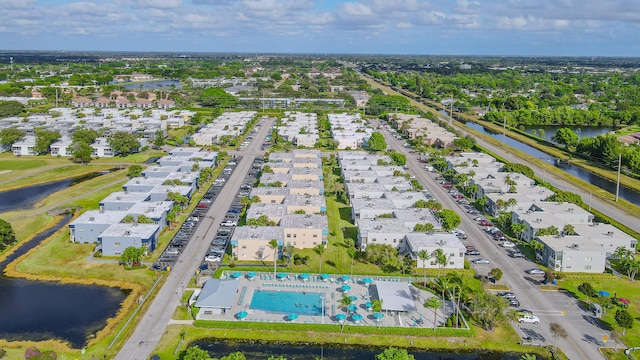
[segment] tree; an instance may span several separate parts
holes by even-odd
[[[459,214],[452,210],[448,209],[444,209],[440,211],[437,214],[440,219],[443,228],[448,231],[453,229],[457,227],[461,223],[461,219]]]
[[[490,270],[488,274],[489,277],[494,279],[495,281],[499,281],[501,278],[503,274],[502,270],[498,268],[494,268]]]
[[[617,259],[622,260],[623,260],[629,257],[632,257],[633,255],[631,251],[626,248],[622,246],[619,247],[615,249],[613,256]]]
[[[406,155],[400,153],[395,151],[391,151],[389,154],[389,155],[394,163],[399,166],[405,166],[406,164]],[[385,147],[386,149],[386,145],[385,143]]]
[[[633,317],[627,309],[618,309],[616,312],[615,316],[615,320],[618,325],[619,326],[623,328],[623,336],[626,335],[626,331],[627,329],[631,329],[633,327],[634,319]]]
[[[43,129],[36,129],[36,142],[34,150],[39,155],[45,155],[50,153],[50,145],[61,137],[60,133],[56,131]]]
[[[277,240],[273,239],[268,242],[268,245],[270,249],[274,250],[274,278],[277,274],[277,261],[278,255],[277,257],[278,251],[278,244]]]
[[[1,251],[16,243],[16,239],[14,230],[12,228],[11,224],[3,219],[0,219],[0,251]]]
[[[426,260],[429,259],[429,255],[427,251],[423,249],[424,250],[420,250],[417,255],[420,260],[422,261],[423,271],[424,282],[426,285]]]
[[[596,291],[592,285],[588,282],[583,283],[577,287],[578,290],[584,294],[589,297],[595,297],[598,295]]]
[[[200,348],[199,346],[195,345],[196,346],[191,346],[181,353],[179,359],[182,360],[207,360],[211,359],[211,358],[206,350]]]
[[[0,101],[0,118],[3,118],[20,114],[24,109],[24,104],[23,106],[20,102],[13,100],[9,100],[11,101]]]
[[[386,149],[387,145],[385,140],[383,136],[380,132],[373,132],[370,137],[368,141],[368,146],[370,150],[375,151],[382,151]]]
[[[176,213],[173,211],[169,211],[166,216],[166,220],[169,226],[170,231],[172,228],[172,226],[176,220]]]
[[[5,148],[10,149],[13,144],[24,137],[26,134],[24,131],[20,130],[15,127],[11,127],[0,130],[0,146]]]
[[[447,261],[447,256],[445,252],[444,252],[442,248],[437,248],[439,249],[435,249],[431,254],[431,258],[432,256],[435,260],[436,264],[438,265],[438,275],[436,276],[440,277],[440,270],[447,266],[446,265],[448,260]]]
[[[207,107],[226,108],[230,108],[235,106],[238,102],[238,98],[226,92],[221,88],[209,88],[204,91],[200,96],[198,100],[200,101],[201,105]]]
[[[124,263],[127,267],[131,267],[135,265],[137,266],[140,262],[146,250],[146,246],[139,247],[132,246],[125,248],[123,252],[120,257],[120,262]]]
[[[381,312],[382,310],[382,305],[383,303],[381,299],[373,299],[371,302],[371,307],[373,312]]]
[[[574,226],[570,224],[566,224],[563,228],[562,233],[564,235],[574,235],[576,234]]]
[[[526,225],[522,223],[519,223],[515,222],[517,223],[512,223],[510,227],[511,231],[515,234],[518,239],[518,240],[522,240],[522,234],[523,236],[525,229],[526,231]]]
[[[628,257],[624,259],[620,262],[620,263],[622,267],[627,273],[628,276],[631,281],[634,281],[637,273],[640,271],[640,260],[638,260],[632,257]]]
[[[488,330],[492,330],[495,325],[505,319],[505,311],[508,307],[508,303],[507,299],[484,292],[480,292],[474,296],[471,304],[472,314],[473,318],[478,322],[483,329]]]
[[[314,249],[314,250],[319,256],[319,273],[322,273],[322,256],[325,251],[325,248],[323,243],[319,243]]]
[[[99,135],[97,131],[92,129],[86,128],[81,128],[74,131],[71,135],[71,139],[75,142],[80,142],[88,145],[92,144]]]
[[[579,137],[574,131],[569,128],[559,128],[551,139],[561,145],[564,145],[566,149],[571,148],[575,147],[578,143]]]
[[[137,219],[137,223],[144,224],[153,224],[153,220],[147,217],[146,215],[142,214],[140,215],[139,215]]]
[[[391,347],[386,349],[381,353],[376,355],[376,360],[415,360],[414,356],[408,353],[406,349],[400,349]]]
[[[71,160],[76,163],[87,164],[92,160],[93,148],[89,144],[82,142],[74,142],[71,147],[72,151],[72,156]]]
[[[124,223],[133,223],[135,222],[135,218],[131,215],[126,215],[122,220],[121,222]]]
[[[154,133],[154,137],[153,144],[158,147],[161,146],[165,144],[164,139],[164,133],[163,131],[159,129]]]
[[[137,138],[135,134],[130,133],[122,131],[116,131],[109,137],[108,141],[110,146],[114,153],[120,156],[125,156],[133,153],[138,151],[141,145]]]
[[[530,248],[534,250],[536,252],[542,251],[545,247],[545,245],[541,242],[537,240],[533,239],[534,240],[530,240],[528,244]]]
[[[551,332],[554,339],[554,348],[556,348],[556,344],[558,336],[559,337],[563,338],[567,338],[568,334],[565,328],[561,325],[557,323],[551,323],[549,326],[550,332]]]
[[[353,269],[355,260],[357,256],[357,250],[354,248],[353,247],[349,247],[348,249],[347,247],[347,254],[351,260],[351,275],[353,275]]]
[[[437,310],[442,306],[443,302],[436,296],[431,296],[424,304],[424,306],[428,308],[433,308],[434,310],[434,315],[433,326],[434,332],[436,328],[437,316]]]
[[[141,171],[142,173],[143,167],[140,165],[131,165],[128,167],[128,171],[127,176],[130,178],[137,177],[141,176]]]
[[[246,358],[244,354],[238,351],[239,352],[234,352],[229,354],[229,355],[221,357],[220,360],[246,360]]]

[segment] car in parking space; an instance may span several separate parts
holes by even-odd
[[[515,258],[526,258],[525,254],[518,250],[514,250],[516,251],[511,251],[509,254],[510,257]]]
[[[238,164],[234,161],[229,161],[227,164],[227,166],[235,166]]]
[[[517,312],[516,313],[521,316],[529,315],[533,315],[533,312],[529,310],[525,309],[519,309],[515,311]]]
[[[465,197],[461,194],[452,194],[452,197],[455,199],[462,199]]]
[[[482,226],[490,226],[490,227],[494,225],[489,221],[485,219],[486,220],[482,220],[478,223]]]
[[[478,222],[483,220],[487,220],[486,219],[484,216],[480,216],[476,217],[472,220],[477,221],[478,221]]]
[[[545,273],[544,271],[538,268],[532,268],[524,271],[530,275],[544,275]]]
[[[461,198],[456,201],[458,204],[465,205],[469,205],[470,203],[467,199]]]
[[[478,256],[480,255],[480,251],[475,249],[471,249],[473,250],[467,250],[465,254],[468,256]]]
[[[539,323],[539,319],[537,316],[531,315],[523,315],[518,318],[518,322],[521,323],[528,323],[537,324]]]
[[[450,231],[459,238],[462,239],[467,239],[467,237],[466,232],[458,228],[456,228]]]
[[[218,254],[211,254],[213,255],[209,255],[205,256],[204,261],[207,262],[220,262],[222,257]]]
[[[501,233],[497,233],[493,235],[493,239],[496,241],[505,241],[508,239]]]
[[[233,213],[239,213],[242,211],[240,210],[242,209],[233,207],[229,209],[228,212]]]
[[[469,209],[467,212],[467,213],[472,215],[479,214],[479,211],[475,209],[471,208],[473,209]]]
[[[179,255],[180,253],[180,252],[179,248],[172,247],[165,249],[165,254],[168,255]]]
[[[497,294],[499,296],[508,299],[516,299],[516,297],[515,293],[511,292],[501,292]]]
[[[479,258],[471,261],[474,264],[490,264],[490,260],[485,258]]]
[[[520,304],[519,300],[515,299],[510,299],[509,302],[509,306],[514,307],[519,307],[520,305]]]
[[[475,246],[471,245],[467,245],[466,248],[467,251],[471,250],[475,250],[476,249]]]
[[[504,248],[514,248],[516,246],[515,243],[514,243],[510,241],[502,241],[499,245]]]
[[[443,186],[444,188],[448,189],[452,188],[452,184],[448,183],[444,183]]]

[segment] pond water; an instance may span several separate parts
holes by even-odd
[[[383,351],[383,348],[371,347],[355,347],[321,346],[313,344],[294,345],[286,344],[264,343],[234,342],[224,342],[213,339],[200,339],[189,344],[196,345],[209,352],[210,356],[217,358],[239,351],[243,353],[248,360],[261,359],[265,360],[272,356],[277,357],[281,355],[289,360],[305,359],[314,360],[318,359],[335,360],[375,360],[375,356]],[[489,352],[475,352],[462,354],[446,353],[421,350],[409,350],[408,352],[414,356],[416,360],[434,360],[438,359],[459,360],[518,360],[521,354],[513,354]]]
[[[551,142],[553,137],[559,128],[568,128],[575,132],[580,138],[594,137],[605,134],[609,132],[614,131],[614,127],[593,127],[571,126],[525,126],[524,131],[531,134],[538,136],[536,133],[541,129],[543,129],[545,134],[544,139]]]
[[[130,83],[119,84],[127,89],[132,90],[142,89],[143,90],[161,90],[166,89],[168,90],[173,88],[180,89],[181,85],[179,81],[175,80],[159,80],[155,81],[151,81]]]
[[[31,240],[21,244],[15,252],[0,263],[0,338],[11,340],[25,340],[40,341],[54,339],[68,342],[73,348],[82,348],[91,336],[104,328],[108,319],[116,315],[129,292],[119,288],[91,285],[62,284],[48,281],[34,281],[3,276],[4,267],[67,224],[72,217],[68,214],[56,226],[37,235]]]
[[[51,182],[0,192],[0,212],[10,211],[29,208],[39,201],[56,192],[57,192],[79,183],[105,174],[109,172],[96,172],[77,177]]]
[[[616,194],[616,183],[592,173],[580,167],[560,161],[554,157],[539,150],[500,133],[493,132],[485,128],[480,124],[472,122],[465,122],[465,125],[484,134],[492,137],[500,141],[504,141],[506,145],[517,149],[530,155],[532,159],[537,158],[554,165],[558,168],[563,170],[569,174],[588,182],[613,194]],[[640,203],[640,192],[634,190],[621,184],[619,194],[620,198],[636,204]],[[540,177],[542,174],[535,174]],[[583,199],[583,201],[588,201],[588,199]]]

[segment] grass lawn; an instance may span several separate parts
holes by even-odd
[[[0,163],[0,171],[7,170],[25,170],[32,169],[44,166],[48,163],[44,160],[36,159],[31,159],[17,158],[14,156],[7,158],[6,156],[2,156],[0,159],[3,159]]]
[[[625,278],[619,279],[595,280],[562,280],[558,281],[558,285],[571,293],[577,298],[583,302],[587,300],[586,296],[577,290],[577,287],[584,282],[588,282],[593,286],[596,291],[604,290],[609,292],[612,296],[615,294],[620,297],[629,299],[631,303],[627,310],[637,319],[640,315],[640,291],[638,291],[638,283],[629,281]],[[620,307],[614,306],[610,309],[606,309],[606,313],[602,319],[612,329],[619,333],[623,342],[629,347],[640,346],[640,324],[636,323],[633,328],[626,331],[626,336],[622,336],[622,330],[616,323],[614,318],[615,312]]]

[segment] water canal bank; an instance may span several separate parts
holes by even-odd
[[[217,358],[235,352],[242,352],[248,360],[257,359],[266,359],[272,356],[276,358],[282,356],[289,360],[305,359],[348,360],[374,360],[377,354],[382,353],[386,348],[370,346],[323,346],[315,344],[292,344],[257,342],[240,342],[222,341],[218,339],[201,339],[191,342],[189,346],[196,345],[209,352],[210,356]],[[459,353],[452,352],[432,351],[420,349],[409,349],[408,352],[414,356],[416,360],[430,360],[434,359],[461,360],[512,360],[519,359],[521,354],[484,351],[463,352]]]
[[[68,344],[74,348],[82,348],[103,329],[107,326],[109,319],[113,322],[131,290],[101,284],[97,281],[89,281],[94,284],[86,284],[29,279],[6,276],[5,272],[13,276],[19,276],[10,264],[26,254],[45,240],[63,229],[71,219],[71,215],[66,215],[52,227],[43,231],[29,240],[22,243],[0,263],[0,290],[2,305],[0,309],[0,337],[9,341],[28,340],[32,341],[57,340]]]

